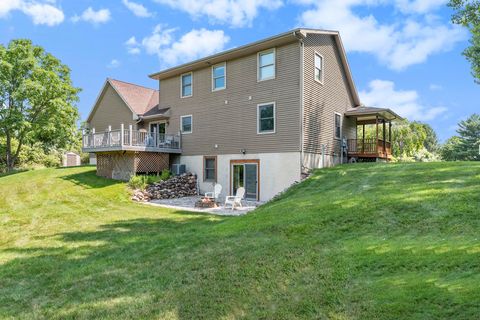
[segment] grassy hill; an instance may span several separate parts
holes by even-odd
[[[480,316],[480,163],[432,163],[383,165],[367,164],[346,165],[319,171],[308,180],[292,188],[280,198],[243,217],[220,217],[176,211],[129,202],[125,184],[96,177],[92,167],[38,170],[0,177],[0,318],[80,318],[234,319],[474,319]]]

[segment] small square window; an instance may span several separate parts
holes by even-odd
[[[186,116],[182,116],[181,119],[181,132],[185,134],[191,133],[192,131],[192,116],[190,115]]]
[[[181,97],[188,97],[192,96],[192,85],[193,87],[192,80],[192,73],[188,73],[181,76]]]
[[[258,133],[274,133],[275,131],[275,104],[273,103],[270,103],[266,104],[258,105]]]
[[[270,49],[270,50],[258,53],[258,81],[261,81],[275,78],[275,51],[274,49]]]

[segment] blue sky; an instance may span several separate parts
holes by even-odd
[[[457,122],[480,109],[480,86],[473,82],[469,64],[460,53],[468,44],[468,31],[450,24],[450,12],[445,0],[194,0],[77,0],[0,0],[0,42],[5,45],[14,38],[29,38],[59,58],[71,68],[74,84],[82,89],[78,106],[83,120],[85,119],[107,76],[151,87],[157,84],[146,76],[161,69],[241,45],[292,29],[299,26],[339,30],[345,45],[356,85],[363,103],[378,106],[388,106],[412,120],[419,120],[432,124],[442,141],[454,134]]]

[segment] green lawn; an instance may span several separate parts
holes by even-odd
[[[0,177],[0,318],[57,319],[125,318],[184,319],[440,319],[479,319],[480,312],[480,163],[433,163],[429,164],[355,164],[318,171],[311,179],[290,189],[284,196],[243,217],[220,217],[168,210],[130,202],[125,184],[96,177],[92,167],[36,170]]]

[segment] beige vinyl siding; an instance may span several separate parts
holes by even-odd
[[[126,130],[131,123],[135,129],[136,121],[133,120],[133,114],[129,108],[118,94],[108,82],[106,88],[100,98],[88,126],[92,129],[95,128],[96,132],[101,132],[107,130],[109,125],[111,125],[113,130],[120,129],[121,123],[124,123]]]
[[[340,151],[340,140],[335,139],[335,112],[340,113],[342,116],[342,137],[355,138],[355,125],[353,121],[344,117],[343,115],[346,110],[354,106],[354,102],[348,82],[345,70],[342,64],[339,51],[333,36],[329,35],[309,34],[304,41],[304,115],[303,119],[304,129],[303,134],[304,138],[303,147],[305,152],[312,153],[320,153],[322,144],[326,145],[328,154],[332,155],[334,152],[337,156]],[[315,70],[314,63],[315,51],[323,57],[323,66],[324,80],[322,84],[314,79]]]
[[[193,72],[193,97],[180,99],[180,75],[161,81],[160,102],[160,108],[171,107],[171,116],[167,129],[168,133],[178,133],[180,126],[180,116],[185,115],[192,115],[193,132],[182,136],[182,155],[195,155],[238,154],[243,148],[248,153],[288,152],[300,151],[300,50],[298,41],[276,48],[276,78],[271,80],[257,82],[257,53],[233,60],[226,61],[226,89],[212,92],[211,85],[211,66]],[[269,102],[276,102],[276,132],[272,134],[257,134],[257,105]],[[218,148],[213,147],[217,144]]]

